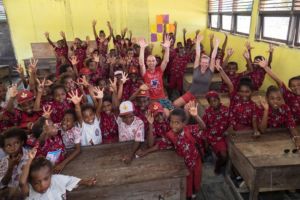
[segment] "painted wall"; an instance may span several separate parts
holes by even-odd
[[[252,46],[256,47],[252,50],[252,57],[258,55],[262,55],[268,58],[268,52],[267,52],[269,44],[265,42],[261,42],[255,41],[255,37],[256,25],[258,21],[258,1],[254,1],[251,25],[249,38],[247,37],[233,35],[229,35],[227,47],[232,47],[235,52],[230,61],[236,61],[239,65],[239,71],[244,71],[246,63],[242,55],[245,49],[244,45],[246,41],[251,41]],[[274,49],[273,59],[272,66],[274,72],[279,75],[281,79],[285,81],[286,85],[288,83],[288,79],[292,77],[300,74],[300,49],[286,47],[288,46],[281,44]],[[205,32],[205,38],[204,45],[206,50],[209,50],[209,37],[208,39],[210,33],[215,33],[216,37],[223,39],[220,41],[224,42],[224,34],[207,29]],[[263,90],[266,90],[268,86],[275,83],[267,76],[262,87]]]
[[[65,31],[68,40],[73,40],[74,36],[84,39],[88,34],[92,40],[93,37],[91,22],[94,18],[98,21],[97,25],[97,29],[103,29],[107,32],[106,22],[110,20],[116,33],[120,33],[121,29],[127,26],[129,30],[132,30],[134,36],[142,36],[149,39],[150,33],[150,24],[155,23],[156,15],[163,14],[170,14],[170,21],[178,21],[178,37],[182,39],[182,31],[183,27],[187,28],[188,32],[195,32],[196,29],[204,30],[207,25],[207,0],[190,0],[186,1],[178,0],[4,0],[4,3],[8,17],[16,56],[19,61],[32,56],[30,44],[37,42],[46,42],[44,35],[44,31],[49,31],[51,39],[55,41],[59,39],[59,33],[61,30]],[[155,52],[159,52],[161,48],[155,47]]]

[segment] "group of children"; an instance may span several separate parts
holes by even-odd
[[[300,76],[290,78],[288,87],[273,73],[270,66],[274,48],[270,46],[270,56],[268,60],[259,55],[252,60],[250,43],[246,43],[246,49],[243,55],[247,62],[245,71],[237,74],[238,64],[230,59],[234,50],[228,47],[226,57],[227,34],[221,49],[219,48],[220,40],[210,34],[211,52],[207,54],[203,49],[201,43],[203,37],[197,30],[195,38],[186,39],[184,30],[184,43],[177,42],[175,46],[177,23],[174,34],[164,32],[163,49],[163,58],[152,54],[152,48],[145,39],[133,40],[131,31],[126,38],[127,29],[117,36],[108,21],[109,36],[102,30],[97,34],[95,20],[92,24],[96,42],[95,49],[89,40],[85,41],[76,38],[69,49],[65,34],[61,32],[62,39],[53,44],[48,33],[45,33],[45,37],[53,48],[56,56],[56,71],[54,75],[38,69],[38,60],[32,59],[27,67],[18,66],[16,70],[20,76],[20,81],[7,87],[3,82],[0,86],[1,109],[0,116],[1,145],[0,176],[1,197],[9,199],[19,195],[31,199],[65,199],[66,190],[70,191],[78,185],[95,185],[95,178],[84,179],[56,174],[61,172],[65,166],[79,155],[81,146],[87,146],[128,141],[133,141],[133,145],[122,159],[127,165],[137,157],[142,157],[152,152],[165,149],[174,149],[179,156],[183,157],[189,172],[187,179],[187,198],[191,199],[200,190],[202,159],[210,147],[216,156],[215,173],[219,174],[228,157],[226,139],[227,130],[253,130],[254,138],[265,132],[267,128],[288,128],[296,147],[300,147],[300,136],[296,128],[300,123]],[[278,86],[270,86],[258,105],[251,100],[252,93],[261,87],[266,74],[274,79]],[[194,62],[193,82],[189,90],[183,94],[183,78],[186,66],[189,62]],[[210,90],[213,73],[220,73],[223,82],[218,91]],[[197,99],[198,95],[204,95],[210,106],[199,115]],[[230,97],[230,107],[224,106],[220,100],[219,92],[227,92]],[[165,93],[166,88],[168,92],[177,90],[181,96],[172,102]],[[108,50],[109,43],[112,38],[115,48]]]

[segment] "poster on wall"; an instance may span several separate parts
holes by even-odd
[[[151,42],[162,42],[163,40],[163,36],[164,28],[166,28],[166,33],[174,32],[175,30],[175,24],[171,24],[169,21],[169,14],[163,14],[161,15],[157,15],[156,18],[156,22],[155,24],[151,24],[150,31],[151,29]]]

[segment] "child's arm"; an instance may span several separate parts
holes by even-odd
[[[109,81],[110,81],[110,89],[112,92],[112,101],[113,107],[118,109],[119,107],[120,102],[118,98],[117,80],[117,79],[115,76],[112,82],[111,78]]]
[[[70,61],[72,65],[73,70],[76,78],[80,77],[79,76],[78,70],[77,69],[77,65],[79,62],[79,61],[75,55],[73,55],[72,57],[71,55]]]
[[[187,44],[186,39],[186,32],[187,32],[185,28],[183,30],[183,38],[184,46],[185,48]]]
[[[269,48],[268,53],[269,51],[269,55],[268,62],[269,60],[268,65],[269,66],[271,67],[272,59],[273,59],[274,45],[273,44],[269,44]]]
[[[144,59],[145,49],[148,45],[148,44],[145,39],[140,39],[138,42],[138,43],[140,47],[139,61],[140,69],[141,76],[143,77],[146,72],[146,68]]]
[[[59,164],[55,165],[53,170],[54,170],[55,173],[59,173],[63,170],[65,166],[73,160],[80,154],[81,150],[80,143],[76,144],[75,145],[75,150],[73,151],[72,152],[64,161]]]
[[[233,55],[234,51],[232,48],[228,48],[227,50],[227,54],[223,61],[222,66],[223,69],[226,69],[228,64],[228,62],[231,56]]]
[[[197,110],[198,105],[199,104],[194,102],[196,101],[191,101],[187,104],[189,104],[188,109],[189,115],[193,117],[197,122],[198,124],[200,129],[206,129],[206,126],[204,122],[198,114],[198,108]]]
[[[155,138],[153,134],[153,128],[154,118],[153,113],[150,112],[150,110],[148,110],[145,116],[146,116],[149,126],[148,131],[148,136],[147,138],[148,142],[148,146],[151,147],[154,145]]]
[[[137,152],[141,145],[141,142],[134,141],[134,142],[131,152],[123,158],[123,162],[127,163],[125,164],[130,164],[131,162],[135,157],[136,152]],[[144,129],[144,126],[143,127]]]
[[[29,185],[28,181],[30,166],[32,162],[32,161],[35,157],[37,150],[35,147],[28,152],[28,159],[27,163],[23,166],[21,176],[20,174],[19,184],[22,195],[26,197],[29,196]]]
[[[140,156],[138,157],[143,157],[150,153],[152,153],[156,151],[160,150],[159,145],[157,144],[153,145],[151,147],[144,150],[141,149],[136,152],[136,155]]]
[[[63,39],[63,40],[65,44],[65,46],[68,46],[65,34],[62,30],[60,33],[60,34]]]
[[[135,99],[140,92],[144,90],[149,90],[149,88],[146,84],[142,84],[139,88],[139,89],[134,92],[129,99],[131,101],[135,100]]]
[[[210,55],[211,57],[214,47],[213,43],[214,39],[214,35],[212,32],[210,35],[209,33],[210,45]]]
[[[96,29],[96,25],[97,21],[95,20],[93,20],[92,23],[93,31],[95,39],[96,41],[98,39],[98,35]]]
[[[96,109],[96,113],[98,117],[99,118],[100,118],[100,114],[102,107],[104,92],[104,88],[102,89],[99,88],[101,87],[94,87],[93,91],[95,94],[94,96],[97,100],[98,98],[98,103],[94,105],[97,105]]]
[[[245,58],[247,65],[246,63],[247,68],[247,72],[252,72],[253,70],[252,61],[251,63],[250,55],[248,50],[245,50],[243,56]]]
[[[79,96],[78,95],[78,91],[76,90],[75,92],[73,91],[72,90],[69,94],[70,98],[68,99],[71,100],[75,106],[75,110],[78,121],[82,127],[83,120],[81,110],[80,103],[82,99],[83,95]]]
[[[201,50],[201,46],[200,44],[204,37],[203,36],[203,35],[198,34],[196,37],[196,48],[195,46],[196,50],[196,54],[194,64],[194,69],[198,67],[200,64]]]
[[[45,32],[44,34],[49,44],[54,48],[56,48],[55,44],[51,41],[49,34],[49,32]]]
[[[27,88],[28,84],[24,74],[24,70],[22,66],[20,65],[22,64],[18,64],[15,70],[17,72],[18,72],[19,75],[24,86],[24,88]]]
[[[214,48],[212,54],[211,53],[210,65],[209,67],[212,72],[214,72],[215,64],[215,59],[217,54],[218,48],[220,41],[218,38],[216,38],[214,44]]]
[[[254,47],[253,48],[248,40],[245,44],[245,46],[249,54],[249,59],[252,64],[252,60],[251,51]]]
[[[277,85],[281,87],[284,84],[282,80],[269,68],[271,67],[268,67],[268,61],[264,59],[258,63],[257,64],[266,71],[266,72],[277,84]]]
[[[83,186],[81,185],[86,186],[92,186],[96,184],[96,177],[92,177],[94,178],[82,179],[78,182],[79,187],[80,186]]]
[[[107,21],[107,25],[109,29],[110,33],[110,35],[113,39],[113,43],[117,42],[116,41],[113,31],[113,29],[109,21]]]
[[[36,95],[36,84],[37,74],[36,76],[37,71],[37,67],[38,59],[36,59],[32,58],[31,60],[30,58],[30,63],[28,67],[29,77],[29,86],[31,91]]]
[[[224,71],[222,67],[220,65],[220,60],[218,60],[216,61],[216,65],[215,67],[219,72],[223,80],[227,86],[229,90],[229,93],[232,93],[234,91],[234,87],[232,83],[232,82]]]
[[[45,77],[41,83],[39,79],[36,79],[36,80],[38,84],[37,88],[37,92],[35,101],[33,110],[35,111],[39,111],[41,107],[40,103],[41,103],[42,94],[45,86],[45,82],[46,81]]]
[[[126,35],[128,28],[126,27],[121,31],[121,35],[122,39],[124,39]]]
[[[261,97],[260,98],[260,103],[264,109],[263,114],[263,116],[261,121],[259,125],[258,126],[259,130],[263,133],[266,131],[268,123],[268,117],[269,109],[269,105],[266,101],[266,100]]]
[[[224,42],[222,46],[222,53],[224,56],[226,48],[228,40],[228,36],[227,33],[223,33],[225,34],[225,38]]]

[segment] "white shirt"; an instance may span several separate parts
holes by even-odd
[[[51,183],[50,186],[45,193],[39,193],[35,191],[34,190],[30,184],[29,187],[29,197],[25,198],[28,200],[66,200],[66,191],[71,191],[78,186],[78,184],[81,179],[75,177],[63,175],[52,175],[51,179]]]
[[[127,141],[131,141],[133,140],[137,142],[144,142],[145,133],[144,132],[144,125],[143,121],[139,118],[135,116],[134,117],[134,121],[129,125],[125,124],[119,116],[117,119],[118,128],[119,134],[119,140],[120,142]]]
[[[82,122],[81,135],[81,146],[89,146],[91,145],[90,141],[92,140],[92,141],[94,145],[102,143],[102,136],[100,126],[100,121],[96,116],[93,124],[88,124],[84,122]]]

